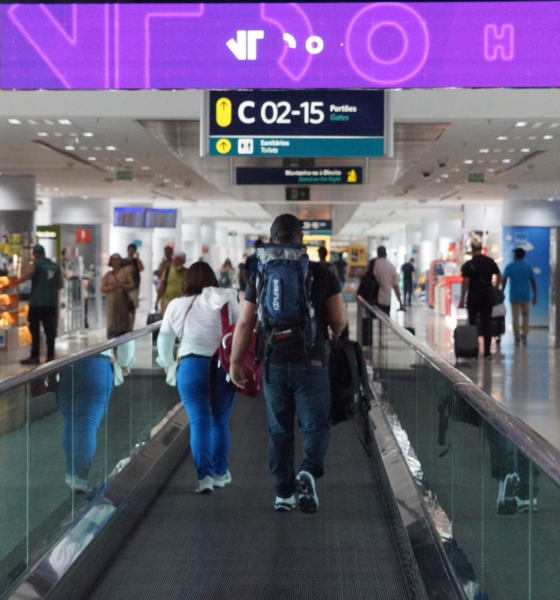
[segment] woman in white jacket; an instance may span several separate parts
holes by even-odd
[[[177,371],[177,387],[189,418],[191,448],[198,475],[198,486],[195,491],[199,493],[210,493],[217,487],[222,487],[231,482],[231,475],[228,469],[228,458],[230,446],[229,417],[233,406],[236,390],[232,383],[226,380],[226,373],[221,367],[215,366],[211,370],[211,358],[221,340],[221,325],[220,310],[227,302],[229,310],[230,323],[235,323],[241,313],[234,289],[221,289],[212,268],[206,262],[196,262],[189,269],[184,282],[182,296],[171,301],[167,307],[157,341],[158,351],[157,363],[167,369],[174,361],[173,351],[176,337],[180,339],[178,354],[180,361]],[[210,379],[215,382],[212,401],[215,406],[211,406]]]

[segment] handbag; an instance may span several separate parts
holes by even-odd
[[[243,358],[242,365],[247,377],[247,382],[244,388],[239,389],[245,395],[254,398],[258,396],[263,388],[263,378],[262,365],[256,363],[257,345],[257,336],[255,332],[252,332],[251,340],[248,348]],[[226,302],[220,311],[222,334],[221,342],[214,355],[218,359],[218,363],[225,372],[229,381],[229,370],[231,362],[231,355],[233,335],[235,330],[235,325],[230,323],[228,305]]]
[[[179,365],[180,359],[178,354],[181,342],[183,336],[184,330],[188,315],[197,297],[196,295],[191,304],[185,314],[181,329],[180,337],[178,337],[175,361],[167,368],[166,379],[166,383],[171,386],[177,386],[177,370]]]

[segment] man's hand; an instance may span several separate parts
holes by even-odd
[[[238,387],[243,389],[246,385],[248,380],[244,369],[241,364],[232,364],[230,365],[229,376],[234,385]]]
[[[406,313],[406,309],[404,305],[401,300],[400,305],[398,310]]]

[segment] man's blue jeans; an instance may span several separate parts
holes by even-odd
[[[61,371],[58,392],[58,403],[64,420],[62,443],[66,461],[66,474],[87,480],[95,453],[97,445],[98,428],[107,408],[113,387],[114,379],[113,371],[110,360],[104,356],[94,356],[79,361],[71,368],[66,368]]]
[[[276,494],[281,497],[289,497],[295,492],[295,479],[294,422],[296,413],[303,433],[303,459],[298,471],[306,470],[316,478],[322,477],[324,470],[323,465],[329,442],[331,402],[328,370],[326,366],[312,366],[289,363],[273,363],[268,366],[269,373],[268,382],[265,377],[264,389],[267,411],[269,438],[269,467],[275,478]]]
[[[224,476],[228,468],[228,460],[230,444],[229,418],[233,407],[236,391],[233,385],[226,381],[226,374],[220,367],[216,367],[216,395],[214,408],[211,406],[210,395],[209,369],[211,359],[204,357],[190,357],[181,359],[177,373],[177,387],[189,419],[191,448],[199,480],[208,475],[212,477],[216,474]]]

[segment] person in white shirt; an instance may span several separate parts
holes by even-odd
[[[378,307],[388,315],[390,314],[391,296],[391,290],[393,290],[399,302],[399,310],[404,311],[405,309],[401,297],[399,287],[399,276],[395,268],[387,259],[387,252],[385,246],[379,246],[377,252],[377,257],[374,265],[373,274],[379,285],[378,298]]]
[[[226,372],[210,360],[220,343],[222,335],[220,311],[224,305],[228,305],[230,323],[235,323],[241,311],[236,296],[236,290],[220,288],[213,270],[207,263],[198,261],[190,267],[183,284],[183,295],[171,301],[167,307],[157,341],[158,353],[157,363],[166,369],[173,364],[175,339],[180,338],[178,356],[180,361],[177,371],[177,387],[189,419],[191,448],[198,475],[197,493],[211,493],[216,486],[222,488],[232,480],[228,468],[228,460],[230,445],[229,418],[236,394],[236,387],[226,379]],[[215,382],[213,394],[210,389],[210,377]]]

